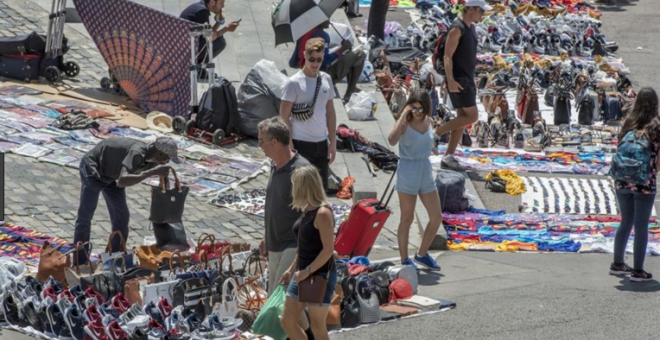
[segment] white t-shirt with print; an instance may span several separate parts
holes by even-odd
[[[335,95],[332,81],[330,75],[320,71],[318,76],[322,77],[321,87],[314,108],[314,113],[308,120],[304,121],[299,120],[291,116],[290,120],[292,129],[292,139],[310,142],[319,142],[327,139],[327,125],[326,106],[328,101],[333,100]],[[283,92],[282,100],[292,102],[295,104],[312,104],[317,82],[317,78],[308,77],[302,70],[291,76]]]

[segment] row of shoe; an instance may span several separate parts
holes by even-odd
[[[0,287],[0,326],[12,326],[23,330],[32,335],[42,335],[49,338],[84,340],[198,340],[205,339],[214,340],[233,339],[236,335],[233,331],[242,324],[242,320],[227,318],[222,319],[213,313],[203,320],[199,319],[195,313],[181,306],[173,308],[164,296],[158,303],[151,302],[142,307],[138,303],[131,305],[121,292],[108,301],[90,287],[83,291],[80,286],[74,285],[65,290],[61,283],[51,277],[43,285],[31,276],[26,276],[24,282],[10,281]]]

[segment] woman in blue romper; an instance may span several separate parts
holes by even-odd
[[[398,244],[402,264],[412,266],[418,270],[417,263],[429,270],[440,270],[440,267],[432,257],[428,255],[428,250],[436,235],[442,221],[442,216],[440,202],[429,157],[435,148],[433,128],[433,122],[431,116],[431,100],[427,92],[423,90],[414,90],[410,94],[398,120],[389,135],[388,142],[393,146],[399,143],[399,154],[400,158],[397,169],[395,189],[398,191],[401,214],[400,223],[398,229]],[[409,231],[413,221],[417,197],[419,196],[428,213],[429,219],[418,251],[411,260],[408,253]]]

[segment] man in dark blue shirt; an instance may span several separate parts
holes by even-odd
[[[330,22],[326,21],[310,31],[298,40],[293,54],[289,61],[289,66],[293,68],[302,68],[305,61],[304,55],[306,42],[312,38],[322,38],[325,42],[325,50],[323,62],[321,66],[321,71],[328,73],[331,77],[334,84],[340,81],[346,77],[348,86],[343,99],[344,103],[347,103],[353,93],[357,91],[357,82],[363,70],[366,58],[366,54],[361,50],[352,50],[352,44],[347,40],[343,39],[340,48],[331,53],[329,48],[330,42],[329,34],[324,31],[330,26]]]
[[[181,13],[180,18],[182,18],[200,24],[208,24],[212,12],[215,14],[215,21],[212,30],[212,52],[213,58],[217,57],[226,47],[226,41],[223,35],[227,32],[234,32],[240,23],[236,21],[231,22],[224,27],[220,28],[224,23],[224,19],[222,16],[222,10],[224,6],[225,0],[201,0],[190,5]],[[197,60],[198,63],[208,63],[208,53],[206,49],[208,45],[203,37],[200,37],[199,47],[201,45]],[[205,75],[203,71],[201,75],[203,79]]]

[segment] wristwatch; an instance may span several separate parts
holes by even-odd
[[[311,270],[309,264],[305,269],[307,271],[309,271],[307,272],[311,274]]]

